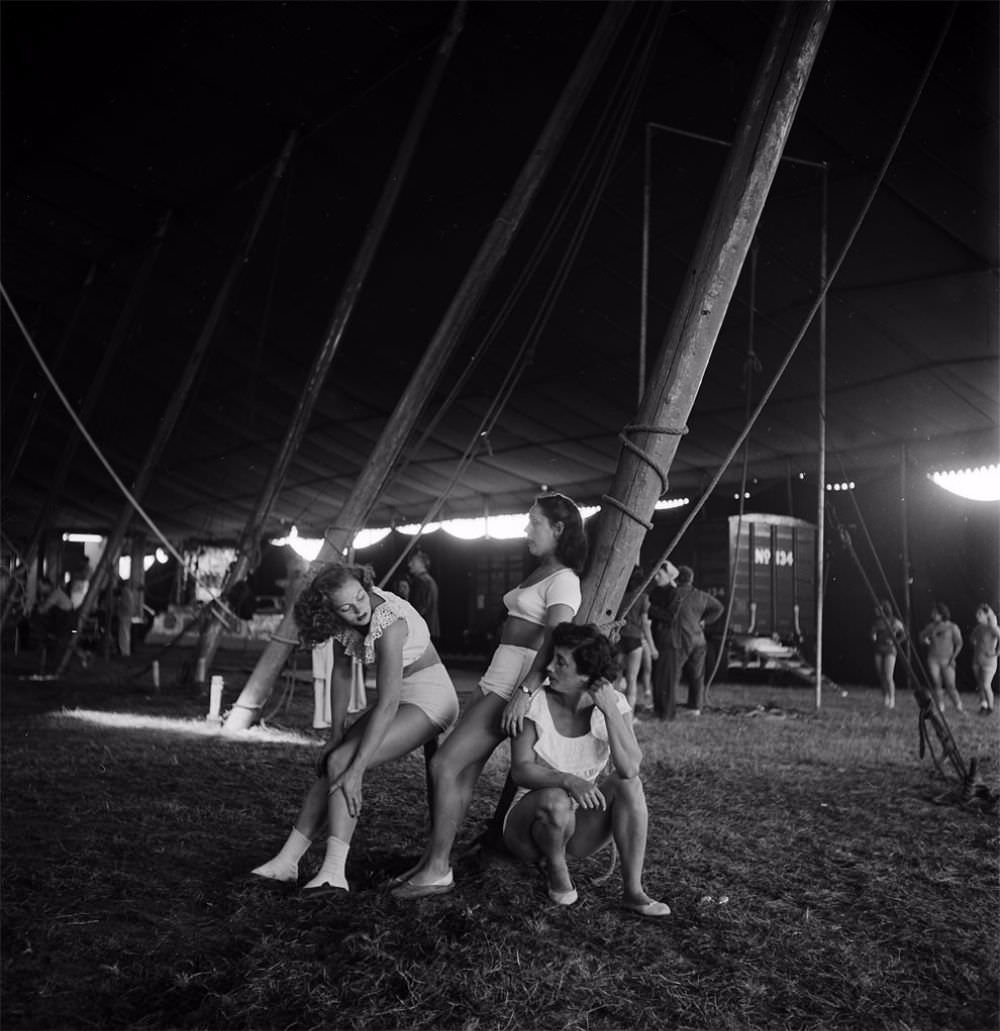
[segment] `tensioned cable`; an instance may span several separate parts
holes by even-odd
[[[826,280],[806,316],[803,325],[776,371],[750,418],[716,472],[705,491],[638,589],[627,599],[620,615],[621,619],[650,586],[656,571],[666,561],[695,518],[704,506],[769,401],[836,278],[864,222],[911,120],[943,44],[957,7],[956,0],[952,5],[915,92],[870,191]]]
[[[121,492],[168,552],[183,566],[186,561],[166,537],[118,475],[78,415],[49,368],[1,281],[0,293],[43,373],[80,433]],[[200,585],[212,594],[212,603],[219,605],[230,615],[234,616],[215,589],[200,581]]]
[[[604,124],[618,108],[614,131],[589,197],[572,235],[555,276],[490,408],[481,420],[444,491],[432,504],[417,530],[380,582],[385,585],[418,542],[426,526],[438,513],[465,470],[475,457],[475,448],[497,422],[527,366],[553,310],[599,204],[604,189],[610,176],[652,60],[666,14],[665,10],[656,15],[654,30],[646,37],[641,58],[623,89],[627,70],[633,67],[631,58],[638,48],[642,33],[638,36],[613,93],[621,96],[607,105],[595,138],[603,134]]]
[[[632,65],[632,60],[639,47],[640,34],[635,41],[619,76],[566,190],[561,196],[555,211],[533,251],[486,333],[478,349],[466,364],[453,386],[414,446],[408,449],[406,456],[391,478],[398,479],[410,466],[496,340],[501,330],[532,279],[546,253],[561,230],[597,159],[598,145],[605,135],[608,122],[611,118],[623,83]],[[669,8],[668,3],[657,16],[659,23],[653,34],[658,37]]]
[[[736,537],[736,554],[732,559],[725,615],[719,647],[712,670],[706,681],[706,700],[726,654],[728,636],[735,599],[735,583],[737,574],[739,550],[746,504],[746,485],[748,481],[750,441],[748,437],[744,444],[740,485]],[[756,301],[756,280],[759,246],[756,242],[751,249],[750,260],[750,293],[748,329],[748,347],[745,361],[746,417],[749,417],[752,401],[753,373],[763,369],[754,348]]]

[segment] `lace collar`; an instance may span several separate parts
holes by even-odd
[[[346,654],[361,661],[368,666],[375,662],[375,643],[382,635],[387,627],[400,618],[404,618],[402,610],[402,599],[391,593],[373,587],[370,592],[382,599],[382,603],[373,609],[371,618],[366,634],[353,627],[343,626],[331,636],[342,645]]]

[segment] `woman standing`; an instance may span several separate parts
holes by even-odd
[[[371,567],[333,565],[323,568],[306,587],[295,606],[295,616],[303,640],[312,644],[334,639],[334,668],[332,680],[332,732],[317,767],[317,779],[307,792],[288,839],[275,858],[252,871],[255,875],[278,881],[297,881],[299,861],[325,823],[327,827],[326,854],[320,871],[303,887],[303,894],[316,895],[348,890],[345,869],[350,843],[362,808],[365,771],[403,756],[447,730],[457,717],[459,705],[454,686],[430,639],[427,624],[407,601],[374,586]],[[377,697],[373,706],[345,732],[344,726],[351,689],[351,658],[375,667]]]
[[[538,496],[529,513],[526,535],[529,553],[539,561],[536,569],[519,585],[504,595],[503,601],[508,613],[502,627],[500,641],[487,671],[479,682],[480,693],[463,712],[460,722],[432,759],[433,813],[431,836],[420,863],[399,878],[391,892],[396,898],[411,899],[452,891],[454,883],[451,861],[452,846],[485,763],[507,733],[518,731],[529,698],[540,687],[549,655],[552,630],[557,624],[573,619],[581,600],[579,576],[588,551],[581,516],[575,504],[563,495],[554,493]]]
[[[931,621],[921,633],[920,638],[927,648],[927,664],[939,708],[943,710],[946,691],[957,712],[964,710],[956,685],[956,660],[963,643],[961,633],[957,625],[950,621],[950,611],[944,603],[937,603],[931,611]]]
[[[619,647],[622,654],[625,694],[631,710],[635,712],[640,705],[638,688],[645,650],[653,657],[657,654],[653,643],[649,615],[650,602],[649,595],[644,592],[627,613],[620,634]],[[645,578],[640,566],[636,566],[627,584],[625,596],[629,598]],[[647,676],[643,681],[642,704],[646,704],[647,698],[652,689]]]
[[[567,623],[555,628],[547,686],[533,697],[522,731],[512,743],[512,777],[520,789],[505,821],[504,839],[511,851],[524,862],[539,864],[545,873],[549,898],[558,905],[571,906],[579,897],[569,872],[567,857],[586,858],[613,838],[622,860],[623,907],[644,917],[660,918],[671,914],[667,904],[652,899],[644,890],[642,879],[649,816],[639,775],[642,753],[635,737],[627,701],[609,683],[618,674],[611,646],[594,625],[578,626]],[[599,779],[610,757],[615,768],[604,780]]]
[[[875,611],[875,621],[871,630],[871,637],[874,647],[874,659],[876,671],[883,694],[883,703],[886,708],[894,708],[895,701],[894,669],[897,656],[897,646],[905,634],[905,630],[900,620],[893,615],[891,604],[888,600],[881,600]]]
[[[1000,634],[997,617],[989,605],[984,603],[977,608],[976,613],[977,622],[970,635],[970,644],[972,648],[972,667],[980,697],[979,711],[981,715],[990,715],[994,710],[994,697],[992,683],[997,671],[1000,652]]]

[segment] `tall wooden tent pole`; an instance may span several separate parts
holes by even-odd
[[[827,401],[827,307],[826,303],[828,234],[828,177],[826,165],[822,168],[821,191],[820,288],[824,293],[819,312],[818,401],[818,475],[817,498],[816,565],[816,649],[815,708],[820,710],[822,703],[824,607],[825,563],[825,504],[827,441],[826,405]]]
[[[252,221],[224,278],[183,371],[130,488],[135,502],[141,501],[164,450],[172,435],[240,273],[244,267],[290,158],[296,137],[294,130],[289,136],[281,154],[273,169]],[[80,627],[94,610],[105,578],[116,566],[134,510],[132,500],[127,498],[107,541],[77,614]],[[59,662],[58,672],[63,674],[79,641],[79,635],[74,635]]]
[[[598,529],[591,568],[585,580],[578,622],[607,623],[615,617],[658,498],[666,491],[666,477],[706,369],[832,9],[832,0],[782,5],[772,28],[748,103],[740,119],[741,131],[732,147],[683,288],[676,305],[634,427],[630,430],[635,448],[623,449]]]
[[[162,246],[171,217],[168,211],[161,218],[151,245],[148,249],[106,347],[100,364],[91,382],[79,413],[82,422],[86,424],[90,421],[102,392],[105,380],[117,357],[118,352],[131,330],[133,319]],[[24,554],[24,565],[30,569],[37,560],[40,545],[47,528],[52,509],[61,495],[82,439],[78,432],[70,431],[59,463],[51,478],[45,500],[37,518],[29,543]]]
[[[263,529],[298,448],[366,279],[401,191],[432,105],[458,37],[463,28],[466,4],[463,0],[456,7],[447,31],[438,47],[435,59],[413,112],[360,247],[339,298],[328,328],[307,379],[291,422],[242,532],[233,565],[227,574],[224,587],[229,587],[246,577],[252,569]],[[195,667],[198,675],[211,668],[224,627],[217,613],[203,630],[199,642],[199,655]]]
[[[341,558],[364,523],[399,458],[418,417],[507,251],[519,227],[631,9],[631,3],[608,3],[604,15],[542,131],[505,202],[384,429],[366,465],[340,511],[336,525],[328,527],[317,565]],[[236,730],[250,727],[258,715],[294,645],[297,629],[291,607],[257,664],[225,724],[226,729]]]
[[[19,430],[18,439],[14,447],[3,471],[3,487],[5,492],[12,482],[31,437],[34,428],[49,393],[49,386],[46,382],[39,389],[33,399],[27,415]],[[96,274],[96,264],[91,264],[71,314],[67,321],[51,360],[51,367],[54,373],[57,369],[74,335]]]
[[[903,642],[908,690],[913,690],[913,661],[911,651],[913,630],[912,609],[911,574],[909,539],[908,496],[908,450],[905,442],[901,446],[899,475],[900,507],[901,560],[902,568],[902,595],[903,603],[902,616],[906,632]]]

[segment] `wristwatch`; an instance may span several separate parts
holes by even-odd
[[[523,682],[520,686],[521,692],[530,697],[532,697],[534,693],[532,689],[529,689]]]

